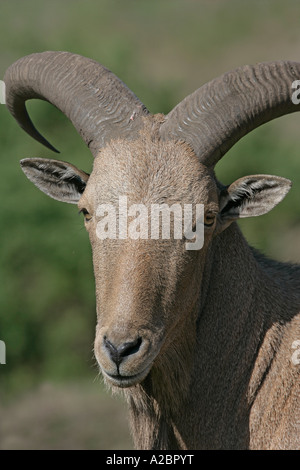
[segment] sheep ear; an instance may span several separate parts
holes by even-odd
[[[290,189],[292,184],[290,180],[280,177],[268,175],[254,175],[241,178],[234,182],[221,193],[220,202],[219,223],[224,229],[233,221],[240,218],[250,217],[262,215],[268,212],[280,202],[286,195]]]
[[[62,161],[36,158],[22,159],[20,163],[23,171],[29,180],[35,184],[39,189],[49,196],[59,201],[75,204],[77,204],[86,186],[89,176],[88,174],[83,171],[78,169],[73,165]]]

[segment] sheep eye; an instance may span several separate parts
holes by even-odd
[[[214,213],[208,212],[208,213],[204,215],[204,224],[206,227],[210,227],[214,225],[215,220],[215,216],[216,217]]]
[[[85,221],[88,222],[90,219],[91,221],[92,216],[88,211],[88,210],[84,208],[80,210],[79,213],[82,213],[84,216]]]

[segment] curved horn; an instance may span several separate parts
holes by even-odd
[[[130,138],[142,127],[142,119],[138,118],[148,113],[147,109],[122,81],[106,68],[95,61],[73,53],[48,51],[27,56],[20,59],[9,67],[5,75],[4,80],[6,87],[6,105],[21,127],[30,135],[41,143],[55,151],[54,147],[36,130],[29,117],[25,105],[26,99],[37,98],[50,102],[63,112],[71,121],[76,129],[90,149],[94,156],[108,141],[121,135]]]
[[[166,116],[166,120],[162,125],[160,130],[162,138],[169,138],[182,139],[190,144],[203,163],[209,166],[214,166],[225,153],[242,137],[262,124],[280,116],[300,110],[300,105],[292,103],[292,95],[295,91],[292,86],[293,82],[300,79],[300,62],[278,62],[262,63],[252,66],[244,66],[211,81],[203,86],[187,97],[180,103]]]

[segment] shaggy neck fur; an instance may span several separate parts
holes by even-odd
[[[140,384],[124,392],[130,407],[132,432],[137,449],[215,449],[256,448],[256,444],[262,441],[261,433],[272,434],[272,428],[267,431],[259,426],[262,413],[276,414],[276,398],[282,385],[279,377],[272,392],[273,401],[264,396],[264,388],[268,386],[269,374],[276,368],[284,330],[294,321],[294,339],[300,338],[300,320],[295,317],[299,310],[299,285],[287,291],[288,271],[283,264],[264,259],[248,246],[237,226],[234,224],[213,240],[204,271],[197,306],[186,312],[186,321],[174,342],[154,365],[148,377]],[[290,384],[299,383],[299,368],[295,372]],[[272,424],[274,432],[281,422],[280,415]],[[290,371],[291,365],[287,359],[286,374]],[[265,447],[272,446],[270,438]],[[275,348],[279,353],[274,358]],[[282,311],[291,312],[283,316]]]
[[[195,317],[192,309],[186,312],[185,321],[180,328],[174,328],[172,335],[172,343],[168,344],[160,353],[147,377],[141,384],[124,391],[127,400],[129,404],[131,419],[131,429],[136,449],[186,449],[185,445],[180,436],[177,427],[182,411],[185,407],[190,389],[193,363],[193,356],[196,344],[196,335],[191,335],[191,331],[195,331]],[[186,341],[181,340],[186,337]]]

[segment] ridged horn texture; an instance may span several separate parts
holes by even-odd
[[[74,126],[90,149],[93,155],[96,156],[101,147],[105,146],[108,141],[117,137],[134,138],[142,124],[141,116],[149,113],[147,109],[127,86],[111,72],[103,66],[95,61],[72,53],[47,51],[49,52],[37,53],[21,58],[9,67],[5,75],[4,80],[6,87],[6,104],[8,109],[23,129],[32,137],[49,148],[55,151],[54,147],[38,132],[32,123],[25,107],[26,100],[36,98],[50,102],[63,112],[70,119]]]
[[[221,76],[209,82],[184,99],[166,116],[166,120],[162,125],[160,131],[163,138],[169,138],[182,139],[190,144],[202,162],[208,166],[214,166],[231,147],[242,137],[259,126],[277,117],[300,110],[300,105],[293,104],[292,95],[295,90],[291,87],[293,82],[300,79],[300,63],[281,61],[279,62],[262,63],[252,66],[244,66]]]

